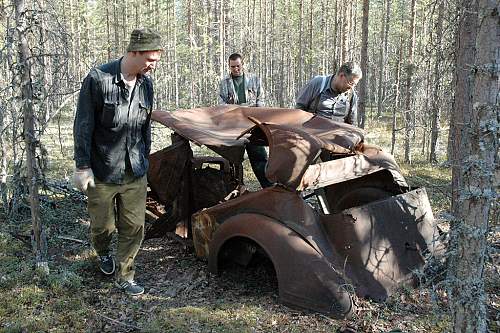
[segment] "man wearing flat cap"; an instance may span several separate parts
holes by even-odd
[[[92,243],[97,255],[100,270],[106,275],[115,275],[117,285],[129,295],[140,295],[145,289],[134,281],[134,260],[143,241],[146,198],[148,159],[151,143],[150,119],[153,103],[153,91],[152,80],[148,75],[155,67],[160,58],[162,47],[160,35],[151,29],[137,29],[132,31],[126,54],[120,58],[92,69],[82,83],[74,123],[74,158],[76,166],[74,178],[76,186],[87,194],[90,219],[90,234]],[[116,229],[118,234],[116,257],[110,250],[111,237]]]

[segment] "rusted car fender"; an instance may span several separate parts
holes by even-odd
[[[342,318],[349,317],[355,308],[351,295],[347,289],[348,285],[342,277],[342,273],[337,270],[313,247],[297,233],[281,223],[271,218],[262,215],[250,213],[243,213],[231,217],[224,221],[217,229],[210,244],[208,260],[209,270],[213,273],[218,273],[220,254],[225,244],[231,240],[239,237],[253,241],[264,250],[274,265],[278,281],[280,300],[287,305],[320,312],[336,318]]]

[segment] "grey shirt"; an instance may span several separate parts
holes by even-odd
[[[305,85],[298,94],[295,107],[330,119],[356,125],[357,117],[357,110],[358,98],[356,92],[352,89],[352,98],[349,99],[350,91],[338,94],[338,92],[331,88],[331,83],[334,76],[331,75],[326,77],[322,76],[316,76]],[[326,79],[323,91],[321,89],[323,78],[327,78]]]
[[[264,106],[264,90],[261,81],[257,76],[253,74],[245,73],[244,79],[244,86],[246,98],[246,103],[243,104],[239,102],[231,75],[228,75],[221,80],[219,86],[219,104],[237,104],[249,106],[253,106],[260,107]]]

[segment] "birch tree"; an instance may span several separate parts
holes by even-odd
[[[32,228],[32,245],[36,258],[36,265],[44,271],[48,273],[47,250],[47,245],[46,236],[42,226],[40,214],[40,203],[38,189],[36,150],[38,140],[35,131],[35,118],[33,102],[34,98],[31,83],[31,75],[30,52],[27,37],[27,32],[30,27],[27,20],[27,12],[26,5],[24,0],[14,0],[16,27],[18,38],[18,54],[19,72],[21,87],[21,93],[22,107],[24,118],[24,139],[26,154],[26,179],[29,190],[29,198],[31,214]]]

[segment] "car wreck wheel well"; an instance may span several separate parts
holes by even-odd
[[[270,256],[261,245],[250,237],[239,235],[227,239],[221,246],[217,256],[217,266],[220,268],[226,266],[232,262],[245,267],[265,261],[266,271],[267,272],[276,276],[276,268]],[[269,271],[269,266],[272,266],[272,272]]]
[[[300,235],[281,222],[264,215],[249,213],[241,213],[232,216],[219,225],[213,236],[209,246],[208,267],[210,272],[217,274],[219,264],[223,263],[223,252],[232,255],[231,251],[235,246],[242,246],[241,241],[246,246],[256,244],[265,251],[276,275],[277,286],[280,301],[290,306],[310,309],[330,315],[336,318],[343,318],[350,315],[354,309],[351,294],[343,286],[346,282],[337,270],[333,269],[329,261]],[[255,252],[251,250],[251,257],[259,251],[257,246]],[[254,268],[250,274],[254,274]]]
[[[390,197],[393,194],[383,189],[375,187],[367,186],[363,187],[356,188],[346,193],[338,199],[335,203],[334,212],[339,212],[346,209],[359,206]]]
[[[337,213],[343,210],[386,198],[395,195],[403,193],[404,189],[400,188],[395,182],[389,171],[385,170],[378,172],[344,182],[335,184],[327,187],[325,189],[329,205],[332,213]]]

